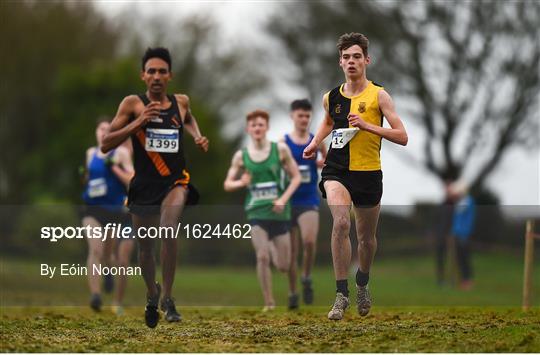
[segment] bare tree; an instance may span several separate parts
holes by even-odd
[[[495,1],[412,1],[389,3],[374,3],[361,1],[331,2],[308,2],[292,5],[286,11],[300,14],[295,22],[277,17],[269,27],[286,48],[292,61],[301,68],[300,82],[307,87],[313,98],[320,97],[323,91],[342,80],[338,71],[328,69],[337,62],[337,53],[333,45],[340,34],[353,31],[366,33],[371,41],[370,53],[377,64],[370,69],[370,77],[380,80],[398,96],[411,104],[411,118],[417,119],[425,133],[422,157],[416,159],[428,170],[439,177],[450,176],[457,178],[467,174],[474,190],[481,189],[510,146],[538,147],[539,110],[540,2],[531,0],[503,2]]]

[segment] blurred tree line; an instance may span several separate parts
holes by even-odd
[[[216,180],[223,180],[233,152],[238,142],[238,137],[226,140],[221,133],[225,110],[244,100],[254,88],[264,89],[266,80],[240,53],[240,47],[221,52],[216,34],[217,28],[209,19],[193,18],[166,25],[161,19],[144,18],[135,25],[131,23],[108,22],[88,3],[48,2],[21,2],[3,3],[0,30],[9,41],[2,41],[2,65],[7,68],[0,94],[1,137],[0,196],[4,204],[21,204],[37,202],[80,202],[81,187],[77,173],[77,167],[84,164],[85,150],[95,144],[95,120],[102,115],[113,117],[120,102],[127,95],[146,91],[139,75],[141,68],[140,58],[147,46],[165,46],[170,49],[173,60],[173,79],[169,91],[186,93],[190,96],[193,114],[197,117],[203,133],[211,140],[211,149],[208,154],[200,153],[194,146],[190,137],[185,141],[188,163],[194,182],[204,192],[203,203],[226,202],[235,197],[225,193]],[[152,38],[144,38],[145,34],[137,32],[142,28],[152,28]]]
[[[201,203],[241,203],[243,193],[225,194],[221,183],[241,137],[226,138],[221,132],[225,119],[225,112],[244,100],[254,88],[264,89],[267,80],[241,54],[241,45],[223,50],[219,42],[216,25],[207,18],[193,18],[164,23],[159,19],[126,14],[123,21],[109,21],[94,9],[91,3],[54,1],[49,2],[19,1],[0,4],[0,30],[6,40],[1,43],[1,63],[6,70],[0,89],[0,199],[3,206],[0,218],[2,243],[6,251],[13,245],[20,251],[28,250],[28,245],[35,244],[36,253],[49,248],[35,243],[38,225],[78,225],[79,219],[75,208],[65,208],[64,204],[80,204],[82,188],[77,168],[84,164],[86,148],[96,144],[95,137],[96,119],[103,115],[113,117],[121,100],[127,95],[144,92],[146,88],[139,77],[141,66],[140,58],[147,46],[166,46],[171,50],[173,78],[168,91],[190,95],[192,110],[204,134],[210,139],[211,149],[206,155],[198,150],[188,135],[185,144],[188,167],[195,185],[202,191]],[[34,204],[47,205],[51,208],[34,207]],[[26,207],[10,209],[14,204]],[[140,18],[135,24],[129,19]]]
[[[87,2],[14,1],[0,3],[0,30],[5,39],[1,44],[0,64],[6,69],[0,87],[0,199],[3,205],[52,204],[55,211],[36,206],[14,211],[3,206],[0,219],[3,246],[23,252],[36,240],[36,225],[77,225],[77,211],[57,207],[58,203],[80,203],[81,186],[77,171],[84,162],[85,149],[95,144],[95,119],[104,114],[112,117],[123,97],[146,90],[139,78],[141,56],[147,46],[165,45],[172,51],[174,77],[169,90],[190,95],[193,112],[212,145],[207,155],[196,149],[189,137],[185,144],[189,168],[195,184],[203,192],[202,203],[227,205],[241,202],[243,193],[225,194],[221,185],[233,152],[243,138],[241,134],[228,138],[222,133],[225,122],[233,120],[243,127],[244,119],[231,113],[253,94],[267,90],[273,69],[259,65],[265,53],[248,43],[222,44],[217,25],[204,16],[168,22],[127,12],[118,20],[108,21]],[[288,64],[301,74],[290,79],[307,90],[312,101],[318,106],[323,93],[343,81],[335,45],[340,34],[353,31],[364,32],[371,39],[370,52],[374,63],[369,69],[369,78],[383,84],[394,97],[401,95],[408,104],[405,117],[424,131],[422,157],[406,157],[441,179],[450,175],[457,178],[472,170],[474,191],[482,203],[496,203],[498,198],[485,189],[485,181],[511,146],[537,147],[539,71],[540,36],[537,21],[540,16],[540,3],[533,1],[498,2],[494,1],[462,2],[411,1],[382,3],[359,1],[326,2],[314,1],[284,4],[268,25],[268,33],[286,49]],[[181,248],[185,258],[198,262],[246,261],[224,251],[224,243],[193,243],[192,249]],[[405,227],[409,228],[411,237],[422,233],[402,217],[385,216],[391,220],[380,233],[390,236],[401,235]],[[329,239],[321,237],[319,247],[323,257],[329,257]],[[243,243],[239,250],[250,261],[251,245]],[[57,249],[34,244],[35,253]],[[218,216],[223,221],[230,216],[225,212]],[[83,247],[74,243],[76,251],[81,254]],[[321,230],[321,236],[328,236],[329,230]],[[482,217],[488,222],[499,218]]]
[[[400,156],[442,180],[466,177],[474,194],[484,203],[493,203],[498,200],[486,190],[486,181],[510,147],[519,146],[527,150],[538,149],[540,73],[540,1],[524,0],[505,2],[489,0],[481,1],[401,1],[380,2],[358,1],[319,1],[293,2],[284,6],[269,25],[269,30],[285,48],[291,64],[298,70],[297,83],[307,88],[310,98],[319,103],[322,99],[322,94],[343,82],[343,74],[338,65],[338,53],[335,46],[340,34],[359,31],[369,38],[372,63],[368,68],[368,78],[384,86],[391,95],[407,105],[397,107],[406,124],[418,126],[425,134],[411,139],[422,140],[423,154],[419,157],[407,155],[407,150],[400,150]]]

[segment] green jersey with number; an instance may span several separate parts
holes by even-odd
[[[284,211],[278,214],[272,211],[273,207],[273,201],[281,196],[285,190],[284,183],[284,176],[279,156],[277,143],[271,141],[271,148],[269,156],[263,161],[259,162],[253,162],[249,156],[247,148],[243,149],[242,156],[245,169],[251,176],[251,183],[248,187],[248,191],[245,203],[245,209],[248,220],[258,219],[261,220],[277,220],[282,221],[290,219],[290,203],[286,205]]]

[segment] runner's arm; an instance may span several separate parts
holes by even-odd
[[[301,184],[301,177],[296,161],[295,161],[289,148],[286,144],[282,143],[278,143],[278,148],[283,168],[286,172],[290,178],[290,182],[287,188],[284,192],[279,198],[279,199],[283,205],[287,203],[296,190]]]
[[[189,97],[186,95],[175,95],[178,103],[185,111],[185,113],[183,121],[184,127],[189,134],[194,138],[195,144],[199,146],[204,152],[208,151],[209,140],[204,136],[203,137],[201,133],[195,117],[192,115],[189,104]]]
[[[391,128],[387,128],[365,122],[359,115],[349,115],[349,120],[350,124],[363,130],[380,136],[394,143],[405,146],[408,142],[408,137],[404,126],[400,118],[395,111],[395,109],[393,101],[389,94],[384,90],[380,90],[378,94],[379,106],[382,113],[388,122]]]
[[[121,146],[122,147],[118,147],[113,158],[113,163],[114,163],[111,167],[112,171],[125,186],[128,187],[131,180],[134,175],[134,170],[130,154],[129,154],[128,150]]]
[[[311,142],[304,151],[303,156],[306,159],[315,159],[318,147],[323,141],[332,131],[334,122],[329,113],[328,102],[328,93],[323,96],[323,105],[325,112],[325,116],[323,120],[319,126],[315,135]]]
[[[88,181],[89,177],[89,168],[92,157],[94,153],[97,148],[95,147],[91,147],[87,149],[85,162],[84,169],[83,171],[80,171],[81,175],[81,181],[84,186]]]
[[[155,108],[155,104],[152,103],[148,105],[139,117],[131,122],[129,120],[133,113],[133,107],[137,99],[134,94],[123,99],[118,108],[116,115],[112,120],[109,132],[105,136],[102,143],[101,152],[106,153],[122,144],[129,136],[145,125],[152,115],[156,116],[159,115],[159,110]]]
[[[249,174],[244,171],[240,178],[237,178],[244,169],[242,157],[242,150],[238,150],[234,155],[224,183],[224,190],[228,192],[232,192],[247,186],[250,184],[251,179]]]
[[[326,144],[322,141],[319,146],[320,158],[316,160],[318,161],[316,163],[318,168],[323,168],[326,160],[327,154],[327,149]]]

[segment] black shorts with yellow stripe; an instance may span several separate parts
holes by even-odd
[[[190,183],[189,174],[184,171],[185,175],[179,179],[175,178],[145,179],[139,178],[135,176],[130,183],[128,194],[128,199],[127,203],[130,213],[137,215],[155,215],[160,213],[161,209],[161,204],[171,190],[175,188],[183,188],[188,191],[186,205],[197,205],[199,198],[199,194],[194,185]]]
[[[321,182],[318,184],[323,198],[327,198],[324,186],[324,181],[338,181],[347,189],[351,197],[354,206],[362,208],[373,207],[379,204],[382,197],[383,190],[382,177],[383,175],[381,170],[369,171],[352,171],[343,169],[339,169],[327,165],[323,169],[321,175]]]

